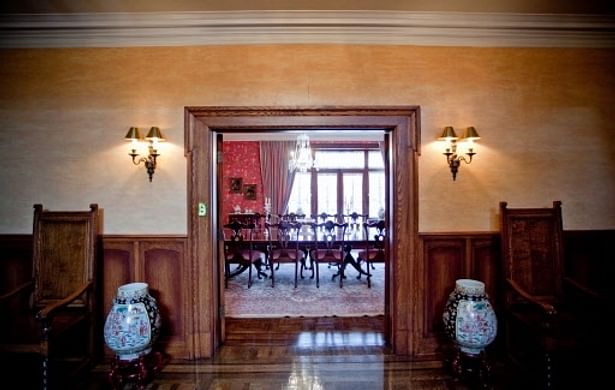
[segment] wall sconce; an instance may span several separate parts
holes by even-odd
[[[134,127],[131,127],[125,137],[125,140],[131,142],[131,151],[129,154],[132,158],[133,164],[138,166],[142,161],[144,164],[151,183],[152,177],[155,171],[157,162],[157,158],[160,154],[158,153],[157,146],[157,142],[162,142],[166,141],[158,127],[152,127],[144,139],[141,138],[138,128]],[[148,156],[141,156],[137,153],[137,149],[142,142],[148,142]]]
[[[452,174],[453,180],[455,180],[461,161],[465,162],[466,164],[470,164],[474,155],[477,153],[474,150],[474,141],[475,141],[481,138],[474,127],[468,127],[466,130],[463,138],[459,139],[452,126],[446,126],[444,130],[439,138],[439,140],[447,142],[446,148],[443,154],[445,155]],[[457,141],[467,143],[467,146],[465,156],[459,156],[457,153]]]

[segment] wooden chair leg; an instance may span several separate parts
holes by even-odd
[[[250,288],[252,284],[252,265],[251,263],[247,266],[249,267],[248,278],[248,288]]]
[[[230,273],[230,267],[228,263],[228,262],[225,261],[225,267],[224,280],[225,288],[228,288],[228,280]]]

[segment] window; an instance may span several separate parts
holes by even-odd
[[[330,214],[337,214],[337,175],[334,173],[317,173],[317,180],[318,196],[317,201],[317,213],[320,213],[324,212]]]
[[[316,215],[324,212],[330,214],[349,214],[355,212],[362,214],[367,214],[371,217],[377,217],[380,209],[385,207],[385,190],[384,163],[382,155],[377,146],[354,148],[337,149],[323,145],[317,147],[313,146],[315,158],[318,169],[311,172],[301,173],[296,173],[289,203],[289,212],[295,212],[300,211],[308,215]]]
[[[347,215],[355,211],[361,213],[363,205],[363,173],[343,173],[343,213]]]
[[[296,172],[288,207],[289,212],[310,214],[311,204],[311,173],[309,172],[301,173],[303,172]]]
[[[369,172],[369,189],[368,196],[370,201],[369,204],[369,209],[368,216],[379,216],[381,208],[384,209],[385,200],[384,197],[385,191],[384,174],[381,172]]]

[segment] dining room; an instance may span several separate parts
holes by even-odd
[[[385,219],[385,134],[384,130],[324,131],[306,133],[299,130],[282,132],[233,133],[223,134],[219,216],[219,226],[228,226],[234,221],[255,223],[254,236],[254,251],[260,250],[263,254],[261,262],[247,267],[239,261],[228,265],[229,274],[225,274],[224,305],[225,318],[257,318],[380,317],[384,316],[386,262],[367,263],[359,254],[365,247],[364,224]],[[299,216],[296,234],[305,257],[294,261],[269,261],[266,253],[271,244],[266,235],[278,226],[275,222],[289,216]],[[310,235],[315,227],[314,239],[323,231],[326,220],[339,222],[344,230],[340,235],[345,245],[341,262],[327,261],[314,262],[314,252],[305,248],[319,246],[311,241]],[[230,233],[227,227],[221,231],[226,239]],[[294,282],[296,271],[298,282]],[[254,271],[251,276],[248,267]]]

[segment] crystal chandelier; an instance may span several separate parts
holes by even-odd
[[[289,170],[292,171],[306,172],[311,169],[315,167],[312,151],[310,147],[309,141],[309,137],[305,134],[300,134],[297,138],[295,150],[290,152]]]

